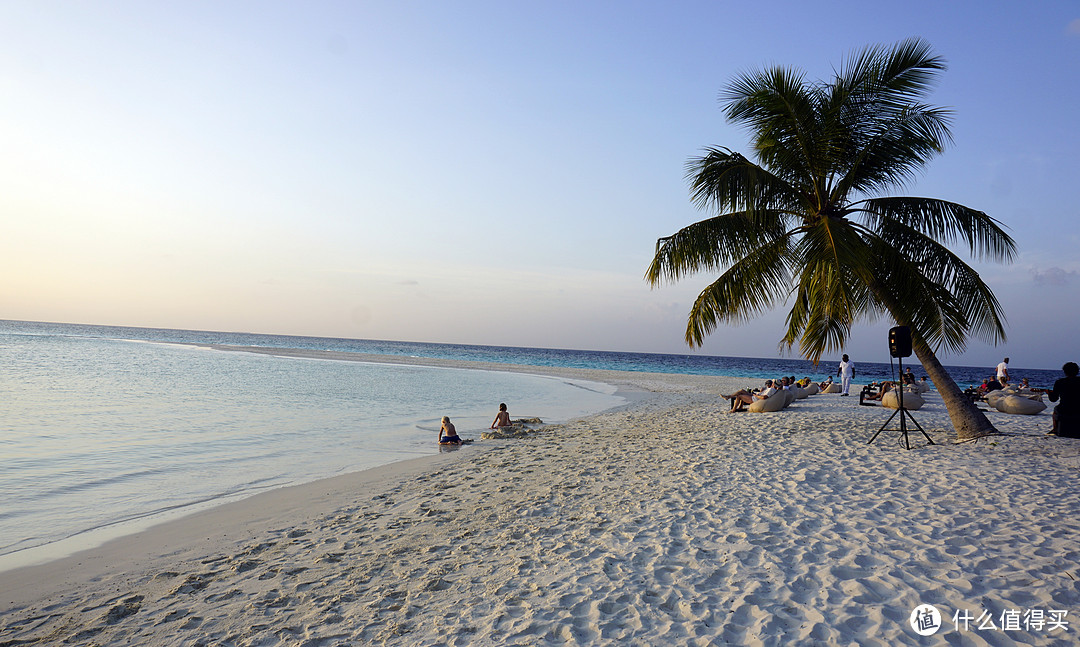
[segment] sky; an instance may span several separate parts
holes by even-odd
[[[719,327],[699,350],[684,343],[686,316],[696,295],[716,277],[702,274],[653,289],[642,279],[658,239],[709,215],[690,204],[685,163],[710,145],[749,153],[747,133],[724,122],[718,95],[738,73],[774,65],[800,67],[811,78],[824,78],[864,46],[921,37],[949,64],[929,102],[952,109],[954,144],[897,194],[935,197],[977,208],[1004,223],[1020,251],[1012,265],[972,263],[1002,301],[1009,340],[997,347],[973,338],[964,354],[941,354],[945,364],[992,367],[1007,354],[1013,367],[1052,368],[1080,359],[1076,322],[1080,313],[1080,4],[1073,0],[988,5],[975,1],[884,3],[848,2],[480,2],[394,1],[334,2],[74,2],[4,0],[0,13],[0,319],[514,346],[764,357],[781,355],[785,307],[743,325]],[[858,325],[845,349],[855,360],[888,362],[887,320]]]

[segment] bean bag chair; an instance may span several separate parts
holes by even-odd
[[[839,383],[833,383],[827,387],[823,392],[826,393],[840,393],[842,389]]]
[[[1000,390],[996,390],[988,393],[984,396],[984,399],[988,404],[991,408],[996,408],[996,402],[1007,395],[1004,391]]]
[[[809,394],[805,388],[799,387],[793,387],[793,392],[795,393],[796,399],[806,399]]]
[[[796,395],[794,391],[790,389],[782,391],[785,401],[784,407],[791,405],[796,399]]]
[[[785,391],[781,391],[765,399],[755,400],[752,404],[748,405],[747,410],[753,412],[775,412],[779,411],[786,406],[786,399],[784,395]]]
[[[919,393],[905,391],[903,395],[903,401],[904,409],[911,411],[920,409],[926,402]],[[884,408],[899,409],[899,395],[895,389],[889,391],[882,396],[881,403]]]
[[[1046,405],[1040,401],[1033,400],[1017,395],[1006,395],[1006,396],[998,398],[994,406],[999,411],[1004,413],[1030,415],[1034,415],[1039,413],[1046,409]]]
[[[925,393],[930,391],[930,382],[923,382],[921,381],[917,383],[920,393]]]
[[[818,385],[815,383],[810,383],[804,390],[810,395],[817,394],[820,390]]]

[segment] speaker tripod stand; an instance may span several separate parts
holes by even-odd
[[[903,406],[903,395],[904,391],[902,383],[897,389],[897,393],[899,405],[897,410],[893,413],[877,432],[876,431],[867,443],[872,444],[879,434],[884,431],[896,416],[900,415],[899,427],[889,431],[900,431],[903,439],[905,449],[911,450],[908,428],[906,423],[908,419],[923,435],[927,440],[929,445],[935,444],[932,439]],[[898,357],[899,374],[903,382],[903,374],[902,357]]]

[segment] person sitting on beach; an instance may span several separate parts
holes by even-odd
[[[824,382],[819,383],[819,388],[821,392],[826,392],[828,388],[832,385],[833,381],[832,376],[828,376]]]
[[[1002,384],[997,381],[996,377],[989,379],[986,383],[987,388],[985,392],[990,392],[998,390],[1002,390],[1003,387]]]
[[[1050,402],[1060,402],[1055,408],[1052,415],[1052,429],[1050,433],[1057,436],[1076,438],[1080,437],[1080,376],[1080,367],[1074,362],[1068,362],[1062,366],[1065,377],[1055,381],[1053,388],[1046,392]]]
[[[871,400],[881,400],[885,393],[895,388],[896,384],[891,381],[885,381],[880,384],[880,388],[876,392],[867,392],[864,398],[860,399]]]
[[[742,411],[745,405],[748,405],[757,400],[767,399],[778,391],[774,388],[774,380],[765,380],[765,389],[755,393],[744,389],[730,395],[725,395],[721,394],[721,397],[732,401],[732,405],[730,412]]]
[[[507,405],[504,403],[500,403],[498,413],[490,428],[491,429],[498,427],[510,426],[511,422],[507,410]]]
[[[457,434],[455,426],[451,422],[449,417],[443,415],[442,420],[442,424],[439,433],[439,445],[458,445],[462,444],[462,440]]]

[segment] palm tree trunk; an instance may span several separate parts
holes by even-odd
[[[941,396],[952,423],[957,433],[957,440],[969,440],[996,433],[996,429],[983,413],[963,392],[937,358],[934,352],[923,341],[913,339],[913,350]]]
[[[911,328],[912,349],[935,386],[941,397],[960,441],[971,440],[995,433],[998,431],[978,407],[966,396],[937,358],[935,353],[914,328]],[[882,289],[879,284],[871,283],[871,289],[892,315],[897,324],[912,327],[898,315],[902,310],[888,292]]]

